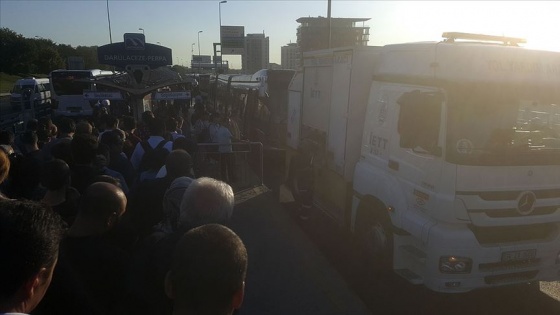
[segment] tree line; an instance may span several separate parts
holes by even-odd
[[[109,66],[99,64],[97,58],[97,46],[80,46],[74,47],[64,44],[58,44],[49,39],[37,37],[33,38],[27,38],[7,28],[0,28],[0,71],[14,75],[47,74],[56,69],[66,68],[66,62],[68,57],[74,56],[83,57],[85,69],[101,69],[110,70]]]
[[[33,38],[26,38],[22,35],[8,28],[0,28],[0,71],[12,75],[26,76],[39,74],[46,75],[52,71],[58,69],[67,69],[67,57],[83,57],[85,69],[92,69],[113,70],[113,67],[99,63],[97,57],[97,50],[98,46],[80,46],[74,47],[64,44],[58,44],[49,39],[37,37]],[[171,69],[182,75],[187,75],[191,70],[190,68],[178,65],[172,65]]]

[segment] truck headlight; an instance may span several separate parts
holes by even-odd
[[[472,268],[472,259],[466,257],[452,256],[441,256],[439,262],[439,269],[441,273],[456,274],[461,274],[470,273]]]

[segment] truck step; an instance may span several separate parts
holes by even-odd
[[[404,246],[400,246],[400,249],[410,254],[415,258],[422,263],[425,263],[426,257],[426,255],[423,251],[412,245],[402,245]]]
[[[423,279],[418,275],[412,271],[408,269],[397,269],[393,271],[398,275],[404,278],[413,284],[421,284],[423,283]]]

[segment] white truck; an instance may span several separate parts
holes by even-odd
[[[50,107],[51,101],[50,82],[48,78],[38,78],[30,77],[28,78],[20,79],[15,82],[13,87],[10,92],[10,101],[13,111],[19,111],[27,109],[30,110],[34,108],[46,107]]]
[[[313,202],[343,226],[348,227],[362,242],[373,271],[391,270],[410,281],[440,292],[465,292],[477,288],[560,279],[560,53],[525,49],[518,46],[520,39],[458,33],[444,33],[444,41],[388,45],[383,47],[340,48],[304,53],[303,70],[294,77],[289,92],[287,144],[293,156],[311,154]],[[292,174],[305,173],[300,163],[290,166],[290,186],[297,197],[300,178]]]
[[[0,109],[0,128],[9,128],[18,131],[23,128],[29,119],[37,119],[42,117],[51,115],[52,110],[51,105],[51,100],[50,83],[48,78],[41,78],[27,77],[29,78],[18,79],[14,84],[10,92],[10,107],[4,107]]]

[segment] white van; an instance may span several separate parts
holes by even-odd
[[[51,99],[50,82],[48,78],[36,78],[32,77],[17,80],[12,88],[10,102],[13,110],[15,111],[32,109],[32,103],[34,108],[50,107]]]

